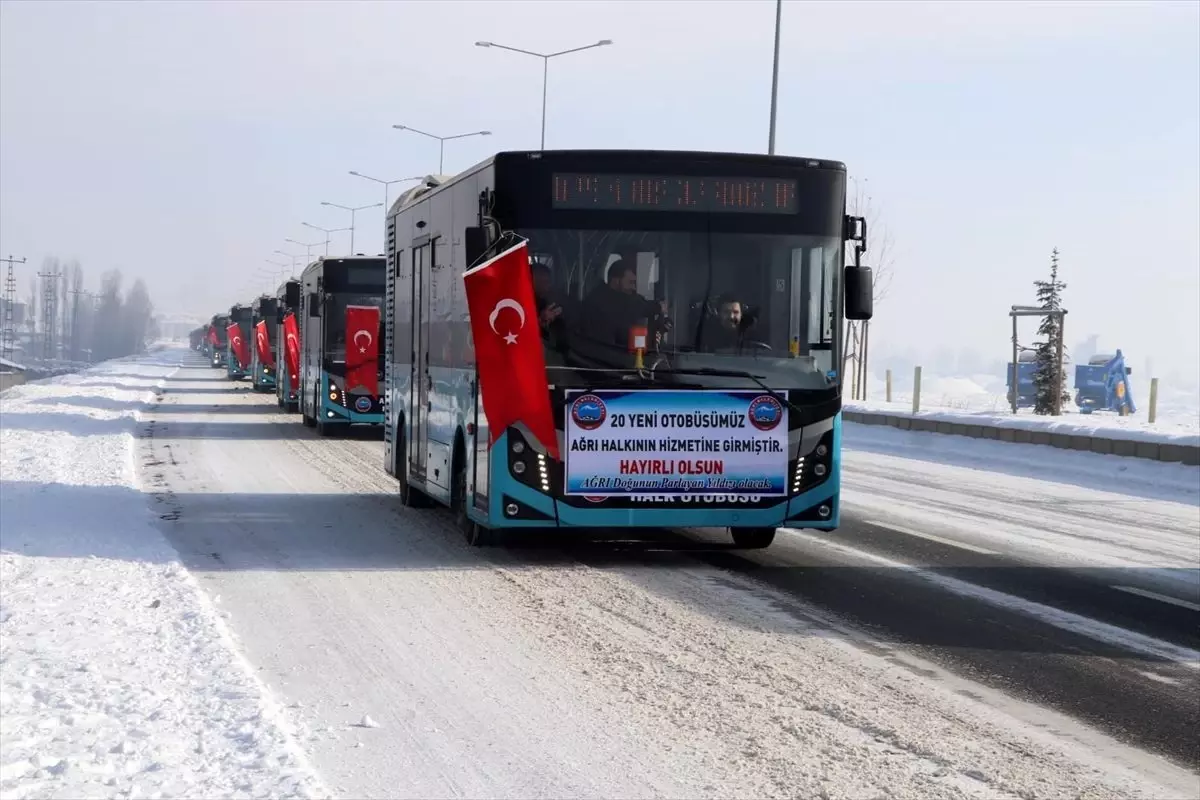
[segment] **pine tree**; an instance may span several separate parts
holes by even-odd
[[[1037,332],[1040,338],[1035,344],[1036,368],[1033,377],[1036,393],[1034,414],[1051,415],[1055,410],[1055,392],[1058,385],[1058,371],[1057,346],[1061,333],[1061,318],[1055,314],[1043,317]],[[1058,278],[1059,250],[1053,248],[1049,280],[1039,280],[1034,282],[1039,307],[1048,310],[1059,311],[1062,307],[1062,294],[1067,285]],[[1064,379],[1062,398],[1064,404],[1070,400]]]

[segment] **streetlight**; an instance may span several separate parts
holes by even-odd
[[[304,222],[300,225],[324,232],[326,234],[325,245],[325,254],[328,258],[329,252],[330,233],[339,232],[350,231],[352,228],[327,229]],[[353,244],[351,244],[351,250],[353,250]]]
[[[337,208],[351,212],[350,240],[350,251],[352,256],[354,252],[354,239],[355,215],[357,211],[376,207],[380,207],[383,203],[377,203],[356,207],[349,207],[339,204],[322,201],[320,205]]]
[[[310,263],[312,259],[311,252],[311,248],[326,243],[322,241],[311,243],[303,243],[290,238],[286,238],[285,241],[306,248],[306,257]]]
[[[535,52],[487,41],[478,41],[474,44],[479,47],[489,48],[493,47],[543,59],[543,95],[541,133],[541,150],[545,150],[545,132],[547,96],[548,63],[551,58],[613,44],[612,40],[604,39],[592,44],[547,54]]]
[[[415,180],[423,180],[423,176],[417,176],[398,179],[387,181],[363,174],[353,170],[349,170],[350,175],[359,177],[385,186],[385,202],[384,200],[385,216],[389,208],[389,187],[393,184]]]
[[[774,52],[770,110],[768,155],[775,155],[777,104],[779,71],[782,0],[777,0],[774,41]]]
[[[264,259],[265,262],[278,268],[278,280],[283,281],[288,273],[294,269],[294,264],[291,266],[284,262],[274,261],[270,259]]]
[[[281,250],[275,250],[274,253],[287,257],[292,259],[292,264],[291,268],[294,274],[295,273],[296,267],[296,260],[302,258],[302,256],[296,254],[292,254],[285,252]]]
[[[442,174],[444,161],[444,145],[445,141],[475,136],[489,136],[492,132],[485,130],[448,136],[440,136],[422,131],[405,125],[395,124],[392,127],[397,130],[408,131],[434,139],[439,141],[440,145],[439,156],[439,174]]]

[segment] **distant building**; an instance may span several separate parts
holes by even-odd
[[[4,358],[0,358],[0,391],[4,391],[12,386],[23,384],[25,381],[26,368],[22,365]]]

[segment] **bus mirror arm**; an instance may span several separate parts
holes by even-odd
[[[488,237],[486,228],[479,226],[465,228],[464,235],[465,258],[468,269],[476,265],[484,256],[488,249]]]

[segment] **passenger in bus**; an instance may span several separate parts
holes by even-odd
[[[563,317],[563,306],[558,302],[552,283],[552,276],[548,266],[538,261],[531,261],[531,273],[540,330],[543,339],[547,341],[552,349],[565,351],[567,344],[567,333],[565,321]]]
[[[601,344],[617,346],[623,348],[627,346],[630,327],[637,322],[640,304],[636,303],[636,271],[632,260],[621,258],[609,266],[605,282],[588,293],[583,302],[583,316],[580,327],[582,335]]]
[[[583,334],[606,345],[614,345],[623,349],[627,348],[631,326],[650,323],[654,329],[652,336],[655,346],[661,342],[663,333],[671,327],[667,321],[665,304],[647,300],[637,293],[637,278],[634,253],[617,253],[620,258],[609,266],[606,283],[597,287],[585,297],[582,325]]]

